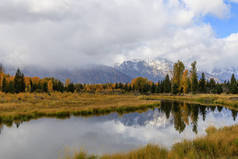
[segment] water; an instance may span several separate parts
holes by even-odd
[[[89,117],[73,117],[64,120],[56,119],[44,118],[27,122],[9,127],[2,125],[1,127],[0,140],[0,159],[43,159],[51,159],[58,158],[64,154],[67,149],[74,150],[78,150],[82,148],[86,150],[90,153],[97,154],[111,153],[128,151],[145,145],[149,143],[159,144],[160,145],[169,148],[175,143],[183,140],[184,139],[192,139],[198,136],[206,135],[205,130],[207,127],[213,125],[217,127],[223,127],[238,124],[237,112],[221,107],[207,107],[199,105],[174,102],[162,101],[161,108],[157,108],[153,110],[149,110],[141,113],[136,112],[122,115],[116,113],[112,113],[108,115]]]

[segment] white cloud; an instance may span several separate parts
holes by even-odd
[[[229,6],[226,4],[225,4],[223,0],[209,0],[209,2],[206,0],[182,0],[184,3],[187,9],[193,12],[194,14],[203,16],[207,14],[212,14],[221,18],[225,16],[229,13]]]
[[[230,0],[231,2],[238,3],[238,0]]]
[[[229,13],[229,5],[225,4],[222,0],[212,0],[211,4],[204,0],[153,0],[149,1],[145,0],[89,0],[85,1],[81,0],[44,0],[40,1],[36,0],[1,0],[0,9],[0,60],[4,62],[17,65],[24,64],[34,64],[47,67],[76,67],[83,64],[90,63],[101,63],[110,65],[122,59],[140,57],[145,58],[149,56],[155,57],[160,56],[166,57],[173,60],[182,59],[188,62],[192,60],[197,60],[204,66],[211,68],[219,61],[225,63],[224,58],[229,50],[230,57],[235,56],[235,52],[237,45],[228,38],[224,39],[217,39],[210,25],[202,23],[200,19],[203,15],[210,14],[219,17],[226,17]]]

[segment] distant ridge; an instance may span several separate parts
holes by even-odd
[[[116,64],[112,67],[113,66],[99,65],[86,65],[82,67],[78,68],[70,69],[58,69],[50,70],[34,66],[28,66],[21,68],[26,76],[37,76],[42,78],[47,77],[54,77],[63,81],[65,81],[68,77],[73,82],[78,83],[93,84],[114,83],[119,82],[126,83],[130,82],[133,78],[140,77],[145,77],[150,80],[154,82],[158,82],[159,80],[163,80],[167,74],[172,77],[173,62],[163,58],[156,58],[150,61],[142,60],[126,60],[120,64]],[[238,68],[228,68],[226,69],[215,69],[211,72],[204,72],[207,79],[213,78],[217,81],[222,82],[225,80],[229,80],[233,72],[238,76]],[[12,67],[6,67],[6,71],[11,74],[15,74],[16,68]],[[198,77],[200,78],[202,73],[201,71],[198,71]],[[188,68],[190,66],[185,66]]]

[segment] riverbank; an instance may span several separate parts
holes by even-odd
[[[172,100],[181,101],[185,101],[189,103],[206,105],[213,106],[223,106],[234,110],[238,110],[238,95],[226,94],[216,95],[218,94],[198,94],[192,95],[194,94],[188,94],[179,96],[175,95],[177,96],[166,94],[156,94],[154,95],[144,96],[140,98],[146,100]]]
[[[204,94],[192,95],[174,96],[166,94],[157,94],[145,96],[144,95],[138,96],[133,94],[113,95],[86,94],[68,93],[61,93],[57,92],[55,93],[30,93],[10,94],[0,93],[0,122],[11,125],[13,121],[25,121],[42,117],[50,117],[65,118],[71,115],[81,115],[83,116],[104,114],[112,112],[124,113],[129,112],[143,110],[150,108],[157,107],[160,105],[160,100],[170,100],[185,101],[189,103],[208,105],[212,105],[216,106],[218,105],[227,107],[234,110],[238,110],[238,95],[218,95]]]
[[[206,129],[207,135],[204,137],[197,138],[192,141],[188,141],[186,140],[182,142],[176,144],[169,150],[160,147],[156,145],[147,145],[147,146],[127,153],[123,153],[104,155],[99,157],[86,154],[88,153],[82,152],[77,153],[73,156],[64,157],[67,159],[187,159],[185,158],[194,159],[204,159],[202,158],[211,159],[223,159],[227,158],[232,159],[238,159],[238,125],[235,126],[226,127],[219,129],[214,128],[216,127],[210,127]]]
[[[11,125],[13,121],[16,122],[26,121],[42,117],[50,117],[65,118],[71,115],[80,115],[85,116],[103,114],[114,112],[123,113],[142,110],[159,106],[160,101],[140,99],[142,98],[140,96],[130,95],[101,95],[87,94],[65,93],[53,93],[49,94],[45,93],[28,93],[12,94],[8,94],[0,93],[0,122]]]

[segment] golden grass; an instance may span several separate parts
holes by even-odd
[[[234,110],[238,110],[238,95],[226,94],[217,95],[215,94],[197,94],[195,95],[191,94],[187,94],[179,96],[175,96],[167,94],[153,94],[153,95],[142,97],[141,98],[149,100],[170,100],[185,101],[189,103],[198,104],[200,104],[212,106],[223,106]]]
[[[87,155],[86,153],[81,152],[76,154],[72,157],[68,157],[67,159],[106,159],[238,159],[238,125],[234,126],[226,127],[217,130],[217,129],[213,127],[209,127],[207,130],[207,136],[198,138],[192,141],[188,141],[186,140],[182,142],[176,144],[169,150],[160,147],[155,145],[150,145],[150,144],[143,148],[138,149],[127,153],[120,153],[116,154],[99,156],[99,157]]]
[[[29,120],[33,118],[46,117],[68,117],[73,114],[74,115],[91,115],[104,114],[109,113],[115,111],[120,113],[127,112],[135,111],[140,109],[144,110],[144,109],[153,107],[159,105],[161,99],[178,100],[185,101],[189,103],[195,103],[209,105],[220,105],[228,107],[232,109],[238,110],[238,95],[217,95],[205,94],[176,96],[172,96],[168,94],[155,94],[147,96],[136,96],[132,94],[116,95],[85,94],[69,93],[62,93],[56,92],[51,94],[45,93],[31,93],[9,94],[0,93],[0,122],[5,123],[12,123],[12,121],[25,121]]]
[[[30,119],[44,116],[61,117],[66,117],[72,114],[75,115],[84,115],[101,114],[108,113],[114,111],[120,112],[136,110],[140,108],[145,109],[148,105],[148,108],[152,106],[159,105],[159,101],[148,100],[140,99],[140,97],[132,95],[101,95],[87,94],[65,93],[61,93],[55,92],[57,93],[46,94],[48,93],[28,93],[12,94],[8,94],[0,93],[0,122],[10,122],[16,120],[21,120],[25,121]]]

